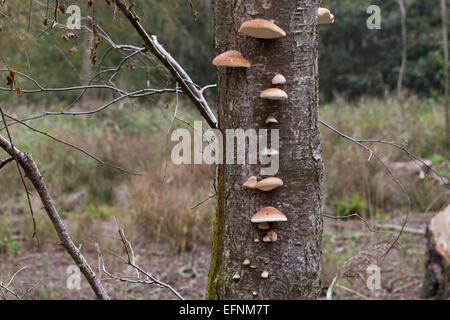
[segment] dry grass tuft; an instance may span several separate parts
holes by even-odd
[[[212,172],[211,167],[198,165],[186,166],[178,166],[168,163],[166,172],[165,165],[153,165],[149,168],[145,177],[140,178],[131,186],[132,200],[132,205],[135,211],[134,219],[141,235],[148,239],[169,241],[183,250],[188,249],[195,244],[209,244],[211,237],[211,227],[215,210],[215,203],[214,198],[194,209],[191,208],[214,192],[212,185]],[[165,178],[163,183],[164,173]]]

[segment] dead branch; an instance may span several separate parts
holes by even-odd
[[[14,159],[11,157],[5,160],[0,160],[0,169],[1,169],[9,163],[13,161]]]
[[[23,169],[26,175],[33,185],[38,193],[45,210],[53,225],[62,245],[70,255],[85,277],[98,298],[102,300],[108,300],[110,299],[102,284],[99,280],[79,249],[76,247],[67,231],[63,222],[57,210],[54,205],[44,180],[39,171],[31,155],[32,154],[24,153],[12,146],[10,142],[2,136],[0,134],[0,147],[12,156],[16,157],[18,165]]]
[[[23,270],[29,266],[24,266],[14,273],[13,275],[8,282],[9,283],[4,284],[0,279],[0,291],[2,294],[4,299],[6,300],[7,298],[3,291],[3,290],[19,300],[23,300],[23,296],[20,296],[15,290],[11,288],[11,286],[16,276]]]
[[[129,174],[137,176],[142,176],[142,174],[136,173],[122,168],[113,164],[104,161],[100,159],[92,154],[81,148],[68,142],[62,140],[51,135],[47,133],[34,128],[24,123],[24,122],[13,117],[5,114],[6,117],[14,121],[35,132],[45,136],[57,142],[70,147],[76,150],[93,159],[97,162],[103,165],[120,171]]]
[[[397,143],[378,139],[357,139],[358,142],[363,143],[376,143],[388,145],[398,149],[404,152],[410,158],[420,167],[419,163],[431,172],[433,172],[435,176],[435,178],[441,181],[443,185],[450,189],[450,185],[448,180],[444,177],[439,175],[439,173],[431,166],[425,161],[418,156],[417,156],[413,154],[405,147]]]
[[[134,251],[132,247],[131,242],[126,238],[125,234],[116,217],[116,221],[118,226],[118,232],[125,251],[128,259],[123,259],[119,256],[125,263],[133,268],[137,273],[136,277],[122,276],[118,276],[113,274],[107,270],[104,261],[101,249],[98,243],[94,243],[98,256],[99,264],[99,268],[105,275],[109,277],[102,280],[113,280],[122,282],[151,285],[167,289],[173,293],[180,301],[185,299],[171,286],[155,278],[151,273],[144,270],[135,263],[135,258]],[[144,279],[140,278],[141,273],[145,277]],[[113,255],[117,256],[116,254]]]
[[[202,91],[198,89],[185,71],[158,42],[156,36],[151,36],[146,32],[142,26],[122,0],[115,0],[115,4],[126,17],[138,33],[144,42],[147,49],[151,51],[155,56],[167,69],[175,78],[183,90],[189,97],[201,114],[212,128],[217,128],[218,123],[203,95]]]
[[[391,230],[402,231],[408,233],[416,234],[421,235],[425,235],[425,230],[413,228],[404,227],[392,224],[376,224],[375,226],[378,228],[383,229],[387,229]]]
[[[40,246],[39,238],[37,234],[37,230],[35,216],[31,202],[30,197],[30,193],[26,184],[19,164],[18,159],[13,142],[12,137],[8,128],[6,119],[2,107],[0,107],[0,113],[8,136],[9,142],[11,146],[12,153],[11,155],[15,162],[21,181],[26,193],[27,201],[30,211],[31,216],[33,223],[33,233],[32,238],[36,238],[38,246]]]
[[[412,204],[411,198],[406,190],[402,184],[393,173],[389,167],[381,158],[381,157],[370,148],[365,145],[357,140],[341,132],[323,121],[319,120],[319,122],[327,128],[335,133],[342,138],[346,139],[354,143],[369,152],[369,156],[368,161],[374,156],[381,165],[382,165],[404,194],[408,201],[408,211],[404,221],[401,229],[396,239],[392,243],[386,253],[381,257],[385,257],[399,240],[406,225],[408,221]]]

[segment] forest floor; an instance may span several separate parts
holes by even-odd
[[[194,206],[214,193],[212,168],[207,165],[175,165],[170,161],[171,145],[168,130],[172,125],[174,103],[142,105],[127,102],[91,117],[46,117],[33,121],[33,126],[90,152],[102,160],[142,174],[137,177],[103,166],[74,149],[19,126],[10,127],[15,145],[24,152],[31,152],[48,186],[54,202],[76,246],[83,245],[82,250],[92,266],[97,266],[97,255],[92,245],[97,242],[102,246],[108,270],[116,275],[134,274],[121,260],[106,252],[116,252],[122,257],[126,255],[117,238],[116,216],[134,247],[139,265],[175,288],[187,299],[203,299],[209,265],[209,255],[215,207],[215,200]],[[398,232],[395,228],[402,225],[408,203],[408,199],[382,165],[361,149],[321,126],[321,140],[324,164],[324,177],[322,186],[323,212],[334,217],[358,213],[370,222],[370,228],[388,232],[371,232],[365,223],[357,219],[338,221],[324,217],[322,283],[324,288],[323,297],[336,275],[341,275],[332,291],[334,299],[359,299],[365,297],[379,299],[396,299],[417,298],[423,274],[425,242],[422,232],[404,232],[400,240],[400,246],[392,249],[382,263],[373,258],[383,254]],[[27,266],[14,280],[15,287],[23,293],[30,288],[27,299],[89,299],[94,298],[84,279],[81,290],[67,290],[68,267],[73,263],[60,246],[54,230],[37,196],[30,197],[42,246],[39,251],[31,237],[34,231],[23,187],[15,166],[11,164],[2,168],[0,176],[0,281],[6,283],[18,269]],[[400,103],[395,98],[377,99],[365,98],[355,102],[342,102],[321,106],[320,118],[348,135],[360,139],[373,138],[397,142],[407,147],[409,151],[429,161],[440,176],[450,179],[450,157],[444,143],[444,118],[440,99],[419,99],[413,96]],[[410,198],[412,212],[407,227],[413,231],[423,230],[430,220],[431,212],[438,212],[448,205],[449,193],[436,179],[414,164],[405,152],[386,145],[372,144],[372,148],[389,167],[402,183]],[[114,283],[107,279],[107,289],[115,299],[170,299],[176,297],[165,289]],[[381,270],[381,290],[369,291],[366,285],[368,263],[377,264]],[[58,104],[49,110],[41,106],[19,106],[7,111],[19,118],[63,108]],[[185,106],[179,110],[182,118],[190,123],[200,118],[198,114]],[[172,129],[189,127],[182,122],[174,122]],[[101,105],[103,101],[91,101],[90,106]],[[6,155],[0,151],[0,159],[7,159]],[[391,227],[395,229],[384,230],[383,226]]]
[[[400,245],[393,248],[383,262],[379,264],[381,271],[381,290],[368,290],[363,273],[362,279],[342,277],[333,291],[333,299],[419,299],[424,268],[426,241],[423,233],[433,213],[415,213],[410,216],[407,225],[408,232],[404,232],[400,240]],[[20,268],[27,266],[15,279],[14,287],[22,293],[27,292],[26,299],[91,299],[95,298],[86,281],[82,279],[80,290],[67,288],[67,281],[70,275],[67,270],[72,263],[71,259],[59,245],[46,245],[45,251],[33,248],[13,257],[3,255],[0,261],[0,267],[4,281]],[[209,264],[209,249],[206,245],[196,246],[182,252],[175,252],[168,243],[156,242],[135,247],[136,263],[145,270],[150,272],[162,281],[172,286],[186,299],[204,299]],[[370,231],[365,222],[358,220],[336,221],[325,217],[323,247],[323,264],[322,283],[324,288],[322,298],[324,298],[328,287],[338,272],[347,271],[346,262],[355,256],[363,256],[362,252],[370,252],[370,244],[389,243],[392,238],[388,233],[384,233],[382,226],[401,226],[405,216],[398,217],[375,223],[369,223],[371,229],[377,229],[376,233]],[[155,300],[176,298],[169,290],[151,285],[135,285],[105,280],[105,287],[114,299],[148,299]],[[117,275],[134,276],[134,271],[119,259],[109,259],[106,263],[108,270]],[[84,252],[92,266],[96,266],[97,254],[86,246]],[[105,225],[105,232],[110,232],[114,225]],[[391,230],[392,235],[396,236],[399,231]],[[376,250],[372,253],[381,253]]]

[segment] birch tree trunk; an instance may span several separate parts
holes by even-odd
[[[219,165],[218,190],[218,202],[211,264],[207,292],[207,299],[316,299],[320,291],[320,271],[322,223],[320,184],[323,170],[318,123],[318,90],[316,17],[319,0],[272,1],[242,0],[214,0],[213,5],[215,24],[215,54],[233,49],[238,50],[253,63],[251,68],[218,68],[218,96],[219,126],[225,136],[225,129],[279,129],[280,143],[280,169],[276,176],[284,180],[284,186],[269,192],[242,189],[242,184],[252,175],[263,178],[260,174],[260,165]],[[289,221],[272,224],[278,235],[278,241],[270,243],[261,242],[265,233],[249,220],[254,213],[265,206],[272,206],[282,211]],[[241,23],[256,18],[272,20],[288,33],[286,37],[272,40],[256,39],[238,33]],[[289,94],[289,101],[270,102],[259,97],[261,91],[272,86],[271,79],[277,72],[286,76],[287,82],[282,88]],[[271,115],[278,119],[279,123],[270,127],[264,121]],[[249,259],[253,268],[241,265],[245,259]],[[267,280],[260,277],[263,271],[270,272]],[[241,275],[238,281],[232,279],[235,274]]]

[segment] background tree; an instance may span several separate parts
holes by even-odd
[[[448,72],[449,64],[449,48],[448,39],[447,16],[447,4],[446,0],[441,0],[442,29],[443,39],[444,64],[444,105],[446,120],[446,131],[447,145],[450,145],[450,117],[449,112],[450,114],[449,107],[449,70]]]
[[[406,9],[405,5],[404,0],[398,0],[399,8],[400,6],[401,18],[401,22],[402,54],[401,63],[397,85],[397,92],[400,97],[402,94],[403,84],[403,80],[406,66],[407,56],[407,40],[406,17]]]
[[[220,129],[266,129],[265,119],[270,115],[275,116],[280,122],[271,129],[280,129],[280,169],[277,176],[284,181],[284,186],[271,192],[243,191],[242,184],[252,175],[260,177],[260,165],[219,165],[218,203],[207,299],[282,299],[317,298],[320,291],[320,254],[322,226],[320,184],[322,168],[318,123],[318,81],[316,65],[317,50],[316,23],[318,0],[308,0],[268,2],[252,1],[237,2],[227,1],[214,1],[215,37],[214,44],[216,55],[231,49],[240,50],[253,64],[251,68],[218,68],[218,108]],[[274,229],[278,234],[278,241],[264,244],[261,240],[265,233],[250,222],[251,215],[266,206],[272,206],[282,211],[288,218],[287,222],[275,224]],[[241,23],[253,18],[273,19],[287,33],[286,37],[273,40],[254,39],[238,33]],[[283,89],[289,94],[289,101],[272,103],[258,97],[261,91],[271,86],[271,79],[277,72],[287,77],[287,83]],[[249,259],[255,268],[241,266],[244,259]],[[261,277],[262,271],[269,271],[268,280]],[[235,273],[240,275],[239,282],[232,279]]]

